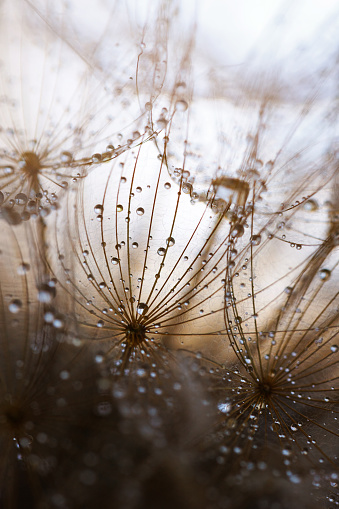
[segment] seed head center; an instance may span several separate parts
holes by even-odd
[[[126,339],[130,346],[137,346],[144,342],[146,338],[146,330],[145,326],[137,322],[135,322],[127,325],[126,330]]]
[[[33,152],[28,151],[23,153],[19,162],[21,169],[26,176],[35,177],[36,177],[42,167],[41,162],[37,154]]]
[[[272,384],[266,381],[260,381],[258,385],[258,391],[260,395],[261,396],[266,399],[267,398],[268,398],[272,395],[273,389],[273,388]]]

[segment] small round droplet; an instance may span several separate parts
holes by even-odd
[[[117,212],[122,212],[123,210],[123,205],[119,204],[118,204],[116,208],[117,210]]]
[[[54,286],[50,286],[47,284],[41,284],[38,289],[38,297],[39,301],[45,303],[49,303],[54,299],[56,292],[55,288]]]
[[[187,102],[184,100],[178,100],[175,106],[177,111],[183,112],[187,110],[188,106]]]
[[[331,347],[331,351],[332,353],[336,353],[338,350],[338,346],[336,345],[332,345]]]
[[[94,208],[94,212],[97,214],[101,214],[103,211],[103,206],[101,204],[97,204]]]
[[[144,213],[144,209],[142,207],[138,207],[140,208],[137,208],[136,213],[140,216],[142,216]]]
[[[101,154],[97,153],[96,153],[92,155],[92,162],[95,163],[100,163],[102,158]]]
[[[238,223],[236,223],[233,227],[230,234],[233,237],[242,237],[244,234],[244,228],[242,224]]]
[[[144,303],[139,303],[137,306],[136,311],[137,309],[137,313],[141,315],[146,313],[148,310],[148,306]]]
[[[142,191],[142,189],[139,185],[136,189],[136,192],[141,193]]]
[[[192,192],[192,184],[188,183],[184,182],[186,183],[183,183],[182,188],[183,193],[187,194],[191,194]]]
[[[171,184],[168,182],[167,181],[164,185],[165,190],[166,189],[170,189],[171,188]]]
[[[111,261],[111,262],[113,265],[117,265],[119,263],[119,259],[115,257],[113,257]]]
[[[164,256],[166,252],[165,248],[161,248],[163,247],[159,248],[157,251],[157,254],[160,256]]]
[[[166,244],[170,247],[174,246],[175,242],[175,239],[172,237],[168,237],[166,241]]]
[[[17,269],[17,274],[20,275],[25,275],[30,269],[30,265],[26,263],[23,263],[19,265]]]
[[[162,117],[158,119],[156,123],[157,124],[157,128],[161,130],[166,128],[166,127],[168,123],[168,121],[164,118]]]
[[[261,235],[253,235],[251,239],[251,244],[254,246],[256,246],[260,244],[261,242]]]
[[[327,269],[321,269],[319,272],[319,276],[321,280],[326,281],[330,279],[331,275],[331,271]]]
[[[307,201],[306,201],[303,206],[304,210],[308,211],[309,212],[313,212],[317,210],[318,209],[318,205],[316,201],[312,199]]]
[[[132,248],[135,249],[139,248],[138,247],[138,243],[137,242],[133,242],[132,244]]]
[[[61,162],[68,164],[72,162],[73,158],[72,154],[70,152],[66,151],[63,151],[60,156]]]
[[[49,311],[47,311],[44,315],[44,319],[46,323],[53,323],[55,317],[54,316],[53,312]]]
[[[22,307],[22,302],[18,299],[14,299],[10,302],[9,306],[9,310],[10,312],[15,314],[19,312]]]

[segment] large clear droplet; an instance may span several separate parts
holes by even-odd
[[[15,196],[15,200],[16,204],[21,205],[25,205],[27,203],[28,199],[27,195],[23,193],[19,193]]]
[[[97,204],[94,208],[94,212],[97,214],[101,214],[103,211],[103,206],[101,204]]]
[[[236,223],[233,227],[230,234],[233,237],[239,237],[243,236],[244,232],[244,227],[240,223]]]
[[[144,303],[139,303],[137,306],[137,313],[141,315],[146,313],[148,310],[148,306]]]
[[[174,246],[175,242],[175,239],[172,237],[168,237],[166,241],[166,244],[170,247]]]

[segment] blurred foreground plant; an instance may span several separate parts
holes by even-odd
[[[313,502],[326,508],[336,504],[338,472],[338,362],[337,331],[338,161],[336,99],[337,49],[322,35],[317,48],[305,37],[304,48],[287,51],[282,41],[291,21],[289,9],[265,38],[272,44],[259,44],[236,62],[205,41],[203,18],[192,18],[173,2],[128,4],[95,2],[87,15],[77,1],[62,7],[62,16],[49,1],[3,3],[4,20],[20,19],[19,36],[3,29],[2,119],[0,180],[1,234],[5,241],[1,257],[1,312],[2,378],[1,434],[3,454],[1,495],[5,506],[62,507],[207,507],[310,507]],[[13,495],[15,485],[25,482],[25,502]],[[333,39],[335,22],[326,21],[328,39]],[[63,182],[72,182],[68,193],[56,197],[56,189],[68,187]]]

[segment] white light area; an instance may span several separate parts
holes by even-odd
[[[316,38],[324,47],[328,44],[335,43],[335,39],[329,40],[326,32],[326,27],[329,21],[334,25],[331,34],[335,34],[335,27],[339,30],[338,19],[338,3],[334,0],[329,0],[325,2],[316,0],[299,0],[295,2],[289,2],[282,0],[271,1],[267,0],[243,0],[233,1],[215,0],[209,1],[203,0],[198,3],[198,28],[201,39],[205,39],[208,50],[220,64],[227,58],[227,63],[237,64],[247,57],[250,52],[256,48],[260,49],[271,50],[277,45],[276,40],[284,39],[284,48],[279,48],[285,55],[303,45],[308,45],[314,43]],[[192,4],[190,0],[185,0],[183,4]]]
[[[218,408],[220,412],[226,414],[230,412],[231,408],[231,404],[229,402],[225,402],[223,403],[218,403]]]

